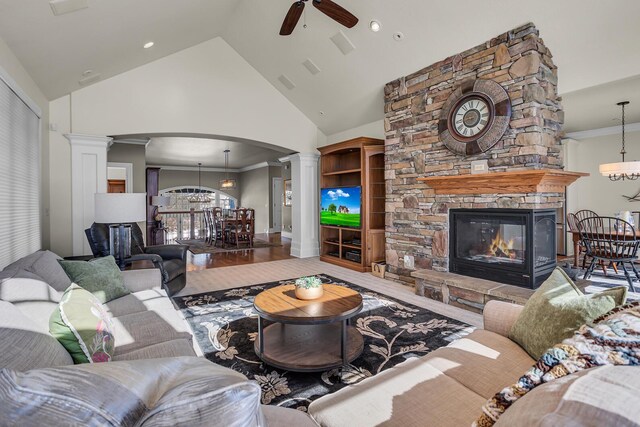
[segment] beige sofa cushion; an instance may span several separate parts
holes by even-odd
[[[549,427],[556,426],[575,427],[588,425],[595,426],[640,426],[640,406],[637,401],[640,394],[640,368],[633,366],[606,366],[590,369],[546,383],[534,389],[513,404],[498,420],[495,426],[532,426]]]
[[[439,370],[477,394],[489,399],[494,396],[496,392],[512,384],[536,362],[517,344],[505,337],[485,330],[476,330],[467,336],[455,341],[448,346],[427,354],[423,359]]]
[[[269,405],[262,405],[262,411],[269,427],[317,427],[317,424],[304,412],[297,410],[281,407]]]
[[[487,399],[475,393],[420,358],[411,359],[366,380],[314,401],[309,407],[309,414],[320,426],[341,427],[399,426],[408,427],[421,427],[431,425],[440,427],[470,425],[476,418],[481,406]]]
[[[317,400],[310,405],[309,412],[313,419],[323,426],[341,426],[350,427],[378,425],[400,426],[449,426],[470,425],[477,417],[483,403],[501,389],[515,382],[534,362],[523,349],[505,337],[485,330],[477,330],[467,336],[433,352],[424,357],[407,361],[364,381]]]

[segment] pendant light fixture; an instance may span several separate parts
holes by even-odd
[[[198,163],[198,189],[189,195],[188,198],[189,203],[198,204],[207,204],[211,202],[211,198],[207,194],[202,191],[201,184],[201,163]]]
[[[224,189],[228,189],[237,187],[236,186],[236,180],[234,179],[230,179],[228,175],[228,164],[230,149],[226,149],[224,152],[225,158],[225,179],[220,181],[220,187]]]
[[[625,162],[626,149],[625,148],[625,106],[629,104],[629,101],[623,101],[616,104],[622,107],[622,148],[620,152],[622,158],[622,162],[603,164],[599,165],[599,171],[603,176],[607,176],[612,181],[637,180],[640,176],[640,161],[635,161]]]

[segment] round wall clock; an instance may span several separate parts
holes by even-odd
[[[438,127],[440,137],[446,147],[455,153],[467,156],[481,153],[487,151],[497,143],[508,128],[511,115],[511,103],[507,93],[497,82],[490,80],[469,80],[461,84],[449,97],[443,105]]]

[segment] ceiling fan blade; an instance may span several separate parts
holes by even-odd
[[[315,7],[326,15],[348,28],[352,28],[354,26],[358,23],[358,18],[339,5],[330,0],[313,0],[313,4]]]
[[[282,36],[290,35],[293,31],[297,24],[303,12],[305,5],[303,1],[297,1],[292,4],[284,20],[279,34]]]

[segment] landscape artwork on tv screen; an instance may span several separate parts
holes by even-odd
[[[337,188],[323,188],[321,191],[321,204],[320,221],[322,225],[329,225],[358,228],[361,226],[360,207],[361,209],[361,187],[341,187]]]

